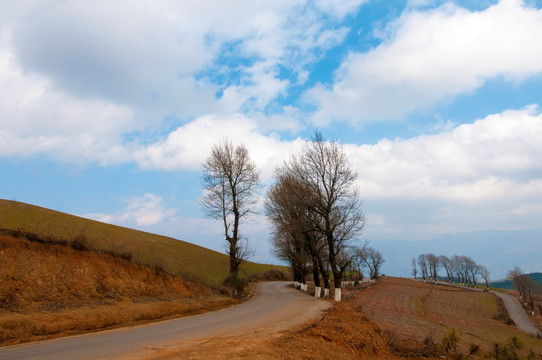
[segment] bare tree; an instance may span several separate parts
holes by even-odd
[[[466,284],[466,281],[464,277],[462,257],[461,257],[457,255],[453,255],[451,259],[452,265],[452,267],[455,273],[455,277],[457,282],[461,284]]]
[[[511,280],[514,287],[520,294],[520,298],[525,300],[526,298],[525,293],[525,289],[524,285],[523,276],[524,275],[521,269],[517,266],[515,266],[512,270],[508,271],[507,276]]]
[[[411,260],[412,274],[415,280],[416,278],[417,280],[417,273],[418,275],[417,267],[417,263],[415,258],[412,258]]]
[[[305,187],[303,183],[299,182],[295,177],[284,168],[280,168],[275,171],[276,177],[276,181],[268,191],[265,205],[266,213],[272,224],[276,237],[286,233],[292,240],[299,241],[303,249],[310,257],[312,261],[312,267],[315,284],[315,296],[320,297],[320,274],[322,265],[323,247],[325,244],[321,236],[315,230],[315,215],[310,210],[307,205],[307,199],[310,195]],[[326,279],[326,274],[322,273],[324,280],[329,290],[329,283]],[[279,245],[282,246],[288,245],[283,243],[280,244],[274,243],[275,246]],[[294,263],[291,268],[295,269]]]
[[[363,260],[369,269],[370,273],[370,280],[377,280],[380,275],[380,267],[385,261],[381,253],[373,248],[365,245],[362,249],[358,250],[358,256],[363,259]]]
[[[435,254],[429,253],[431,254],[426,254],[426,257],[429,269],[430,276],[436,284],[438,277],[438,269],[440,265],[439,262],[439,257],[434,255]]]
[[[534,294],[539,290],[536,282],[529,276],[523,273],[519,267],[515,266],[512,270],[508,272],[507,276],[512,280],[513,285],[518,291],[523,302],[530,307],[532,313],[534,316],[535,303],[534,298]]]
[[[451,259],[444,255],[440,255],[442,256],[439,256],[439,262],[444,269],[445,269],[447,278],[449,282],[454,282],[453,264],[451,260]]]
[[[477,284],[478,267],[475,261],[469,257],[465,256],[462,256],[465,275],[467,279],[468,284],[472,286],[476,286]]]
[[[272,250],[275,255],[278,258],[289,262],[292,270],[294,281],[298,283],[306,283],[305,279],[308,272],[307,269],[308,255],[305,251],[303,241],[301,237],[278,231],[273,233],[272,242]]]
[[[229,141],[225,140],[220,144],[214,145],[210,155],[203,164],[203,170],[202,183],[204,190],[200,203],[206,215],[214,219],[223,220],[224,233],[227,244],[227,252],[230,258],[230,275],[231,279],[237,279],[240,266],[252,253],[242,239],[239,228],[241,220],[252,212],[257,199],[257,192],[259,188],[259,175],[255,163],[250,160],[248,151],[243,145],[235,146]]]
[[[484,281],[486,288],[489,289],[489,283],[490,273],[488,269],[483,265],[479,265],[478,268],[478,272]]]
[[[315,229],[323,238],[326,243],[330,266],[333,274],[335,289],[335,299],[341,301],[341,284],[345,269],[345,256],[347,247],[361,234],[365,224],[365,218],[362,211],[362,203],[356,182],[358,174],[352,168],[342,147],[336,141],[325,141],[320,133],[316,132],[312,141],[306,144],[299,156],[293,156],[291,160],[285,164],[286,169],[299,181],[303,184],[303,188],[307,191],[307,208],[319,218],[314,223]]]
[[[360,281],[361,281],[364,279],[363,270],[366,266],[365,262],[363,260],[360,256],[357,255],[357,251],[356,250],[356,254],[353,258],[352,261],[358,276],[357,275],[357,280]]]
[[[428,266],[427,255],[425,254],[420,254],[417,259],[417,263],[418,263],[421,275],[423,280],[426,280],[429,276],[429,271]]]
[[[538,283],[532,278],[528,275],[524,275],[525,279],[524,278],[525,283],[527,299],[526,299],[529,306],[531,310],[532,315],[536,314],[535,313],[535,302],[534,297],[535,293],[539,292],[539,283]]]

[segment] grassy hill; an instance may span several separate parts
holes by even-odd
[[[510,290],[515,290],[511,280],[509,279],[504,279],[506,280],[502,280],[491,282],[490,281],[490,286],[496,288],[498,288]],[[529,273],[531,274],[526,274],[530,277],[542,285],[542,273]]]
[[[189,315],[222,308],[236,304],[237,300],[214,293],[201,284],[196,284],[157,270],[118,257],[46,242],[30,241],[23,237],[0,234],[0,335],[0,346],[73,334],[159,319]]]
[[[189,280],[213,287],[218,286],[227,275],[229,270],[229,256],[187,242],[163,236],[103,223],[23,203],[5,200],[0,200],[0,229],[20,230],[41,236],[71,241],[75,239],[84,240],[87,247],[94,251],[126,254],[138,263],[161,269]],[[242,267],[244,274],[250,275],[267,270],[281,267],[247,262]]]

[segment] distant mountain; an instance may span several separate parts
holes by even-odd
[[[514,287],[511,280],[509,279],[503,279],[505,280],[501,280],[490,282],[490,286],[492,287],[506,289],[512,290]],[[534,280],[540,283],[541,287],[542,285],[542,273],[538,272],[539,273],[534,273],[526,274]]]
[[[524,273],[540,272],[542,268],[542,229],[532,229],[528,230],[495,230],[475,231],[466,233],[450,234],[443,235],[432,240],[420,241],[380,240],[372,240],[371,245],[382,253],[386,261],[381,269],[386,275],[411,277],[411,259],[423,253],[433,253],[437,255],[453,256],[454,254],[469,256],[479,264],[484,265],[490,270],[491,279],[504,279],[507,272],[515,266],[519,266]]]

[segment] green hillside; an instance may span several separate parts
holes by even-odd
[[[512,282],[509,278],[504,280],[490,282],[490,286],[492,287],[511,290],[515,290],[513,286]],[[538,282],[542,285],[542,273],[529,273],[531,274],[526,274],[534,280]]]
[[[23,203],[5,200],[0,200],[0,229],[20,230],[46,237],[69,240],[77,238],[84,238],[88,247],[93,250],[100,252],[130,253],[135,262],[142,264],[159,267],[173,274],[210,286],[218,286],[227,275],[229,270],[229,259],[227,255],[196,245],[183,241],[163,236],[103,223]],[[242,267],[245,274],[250,275],[262,271],[281,267],[247,262]]]

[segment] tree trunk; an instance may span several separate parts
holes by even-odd
[[[230,244],[230,249],[229,253],[230,259],[230,277],[234,278],[238,278],[239,268],[239,262],[237,258],[237,246],[235,239],[232,238],[228,239],[228,240]]]
[[[318,261],[313,257],[312,256],[313,266],[313,275],[315,287],[315,294],[314,296],[318,298],[320,297],[321,288],[320,285],[320,279],[318,267]]]
[[[324,296],[326,299],[329,295],[330,284],[329,279],[329,274],[327,270],[325,268],[323,263],[324,262],[319,259],[317,259],[318,261],[318,266],[320,270],[324,284]]]
[[[320,287],[320,279],[318,267],[318,260],[313,256],[312,255],[313,269],[313,275],[315,286],[316,287]]]

